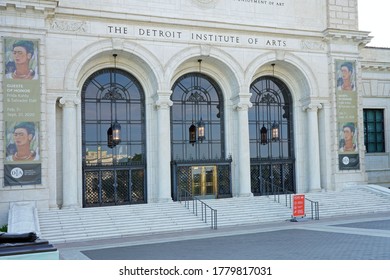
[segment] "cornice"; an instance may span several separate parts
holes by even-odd
[[[368,63],[363,61],[362,63],[361,61],[361,69],[364,71],[368,71],[385,72],[390,72],[390,64],[388,63],[384,64],[372,63],[368,62]]]
[[[20,12],[32,10],[35,11],[47,13],[54,13],[56,8],[58,5],[58,1],[56,0],[26,0],[18,1],[6,0],[0,2],[0,9],[3,9],[11,11],[14,10]]]
[[[361,31],[348,30],[336,29],[327,29],[323,32],[324,35],[324,39],[329,42],[334,41],[351,41],[363,46],[367,45],[371,40],[373,37],[368,35],[371,32]]]

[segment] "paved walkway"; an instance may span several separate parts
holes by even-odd
[[[216,230],[211,229],[140,236],[131,236],[127,238],[105,240],[63,244],[55,244],[59,250],[62,259],[125,260],[390,260],[390,213],[383,213],[341,217],[316,221],[312,220],[302,219],[297,222],[290,222],[250,225],[238,228],[227,227]]]

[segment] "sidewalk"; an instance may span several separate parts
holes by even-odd
[[[161,234],[154,234],[116,239],[71,243],[53,244],[59,249],[61,258],[69,260],[96,260],[100,259],[105,260],[211,260],[341,260],[390,260],[390,212],[353,216],[346,216],[330,219],[314,220],[302,219],[297,222],[284,221],[284,222],[250,225],[242,227],[222,227],[217,230],[205,229],[183,232],[176,232]]]

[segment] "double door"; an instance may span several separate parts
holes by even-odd
[[[191,166],[192,180],[192,196],[199,196],[203,198],[215,198],[217,194],[217,170],[216,166]]]

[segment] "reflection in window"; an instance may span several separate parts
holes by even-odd
[[[83,160],[86,165],[101,165],[128,164],[144,161],[145,149],[144,141],[145,139],[144,116],[144,94],[140,85],[136,79],[130,74],[118,69],[104,69],[93,74],[85,83],[82,92],[82,98],[83,146]],[[121,143],[114,148],[107,147],[107,130],[116,119],[121,124]],[[112,88],[113,84],[117,95],[116,99],[108,99],[107,94]]]
[[[385,152],[385,145],[384,122],[384,109],[363,109],[364,117],[364,141],[367,153],[381,153]]]

